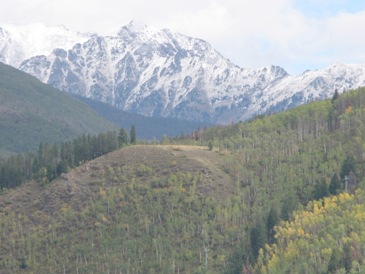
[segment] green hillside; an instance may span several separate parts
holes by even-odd
[[[246,204],[250,211],[242,225],[246,227],[247,237],[235,254],[244,266],[244,273],[250,273],[254,266],[260,249],[267,243],[275,242],[274,226],[282,220],[290,220],[293,210],[299,210],[313,200],[347,191],[353,193],[356,189],[364,187],[365,165],[365,88],[361,88],[354,91],[344,93],[337,98],[313,103],[282,113],[266,117],[260,117],[248,123],[240,123],[225,127],[215,127],[202,131],[194,132],[191,136],[170,141],[186,144],[207,145],[220,151],[228,151],[232,153],[226,160],[225,172],[232,176],[244,194]]]
[[[242,237],[242,231],[237,225],[238,219],[232,218],[231,207],[236,201],[230,200],[235,191],[232,179],[222,170],[220,158],[224,156],[200,147],[168,146],[136,146],[127,147],[94,160],[63,175],[46,186],[42,186],[34,181],[0,195],[0,269],[6,273],[52,273],[153,273],[204,273],[208,269],[214,273],[222,273],[225,264],[238,238]],[[205,266],[204,247],[211,249]]]
[[[276,229],[276,243],[270,246],[266,246],[260,253],[257,266],[257,271],[263,273],[358,273],[365,273],[364,257],[365,247],[365,196],[363,191],[358,191],[353,195],[345,193],[322,200],[309,203],[305,210],[296,213],[293,217],[293,221],[280,224]]]
[[[12,153],[31,151],[36,150],[41,142],[55,143],[72,139],[79,135],[86,133],[97,133],[116,129],[116,126],[101,117],[89,107],[85,104],[49,86],[42,83],[35,78],[11,67],[0,63],[0,158]]]
[[[318,269],[335,273],[350,270],[352,264],[362,267],[364,250],[362,237],[364,233],[357,232],[362,225],[363,198],[360,194],[365,182],[365,89],[358,89],[329,100],[313,103],[282,113],[224,127],[219,126],[197,131],[188,136],[166,140],[160,145],[140,145],[126,146],[118,150],[87,162],[50,182],[32,181],[13,189],[4,189],[0,195],[0,269],[5,273],[245,273],[261,273],[273,268],[273,273],[284,273],[280,263],[270,263],[274,255],[284,259],[284,264],[291,261],[285,254],[290,254],[290,239],[280,244],[279,239],[290,236],[285,229],[298,226],[296,222],[318,209],[325,213],[327,203],[350,199],[343,211],[346,215],[353,208],[356,215],[342,218],[334,217],[333,230],[325,239],[338,245],[322,252],[324,231],[319,222],[304,231],[316,235],[303,256],[311,257],[312,250],[317,252],[306,268],[298,258],[298,269]],[[341,248],[352,251],[341,253]],[[342,239],[336,244],[332,239]],[[300,213],[303,208],[309,213]]]

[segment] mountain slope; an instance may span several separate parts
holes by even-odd
[[[286,221],[291,220],[292,210],[298,210],[313,200],[340,193],[344,191],[354,193],[358,188],[363,189],[365,174],[364,164],[365,156],[365,87],[342,94],[336,99],[310,103],[288,111],[269,116],[261,116],[248,123],[240,123],[223,127],[211,127],[194,135],[200,138],[200,143],[222,151],[228,150],[236,156],[226,159],[225,171],[232,176],[245,193],[245,203],[249,205],[253,222],[248,230],[246,241],[242,243],[235,253],[236,263],[239,267],[228,273],[240,273],[244,264],[244,273],[251,273],[253,264],[259,263],[260,268],[264,262],[260,248],[264,248],[267,243],[274,244],[276,239],[273,227],[281,220]],[[278,261],[275,255],[275,246],[272,246],[272,263],[284,263],[276,265],[278,270],[282,265],[281,270],[273,273],[285,273],[286,262],[283,257]],[[282,255],[291,254],[299,250],[286,249],[284,241],[279,248],[284,246]],[[298,263],[297,267],[303,270],[293,272],[304,273],[310,269]],[[345,227],[347,225],[339,222],[335,227]],[[312,248],[309,253],[304,253],[313,259]],[[316,269],[316,263],[311,263],[311,268]],[[296,264],[295,256],[290,263]],[[259,255],[261,260],[256,261]],[[190,140],[184,140],[185,144]]]
[[[45,142],[54,143],[72,139],[79,135],[89,133],[96,133],[116,129],[115,125],[97,115],[91,108],[75,99],[49,86],[42,83],[35,78],[0,62],[0,145],[2,153],[33,151],[37,149],[40,142]]]
[[[363,165],[365,157],[365,88],[339,95],[337,99],[315,102],[278,114],[228,126],[218,126],[197,132],[194,140],[176,140],[174,145],[129,146],[86,163],[48,183],[30,182],[15,189],[5,190],[0,194],[0,267],[4,272],[49,273],[69,272],[74,273],[108,272],[141,273],[249,273],[262,255],[260,249],[275,240],[274,227],[281,220],[288,221],[295,215],[293,211],[311,203],[315,199],[347,191],[351,193],[364,186],[365,170]],[[178,145],[178,141],[195,144],[210,145],[205,147]],[[331,182],[335,174],[341,181],[333,188]],[[340,221],[335,229],[344,227]]]
[[[229,223],[224,224],[224,220],[214,221],[213,213],[220,207],[224,207],[226,198],[232,195],[234,189],[232,180],[220,167],[218,155],[203,148],[176,146],[134,146],[127,147],[95,160],[62,176],[58,179],[43,187],[34,182],[9,191],[0,196],[0,225],[2,229],[0,236],[0,267],[2,271],[16,273],[22,269],[27,273],[35,272],[40,273],[60,272],[83,273],[99,272],[162,273],[172,272],[191,273],[199,268],[205,269],[204,259],[198,257],[208,243],[207,235],[213,232],[219,236],[210,248],[209,261],[209,269],[215,273],[221,273],[224,268],[224,261],[232,248],[232,241],[222,233]],[[13,229],[8,225],[17,221],[24,229],[13,243],[19,229]],[[218,254],[221,258],[218,262],[214,259]],[[239,234],[239,230],[234,230],[232,235]]]
[[[145,26],[140,27],[131,22],[115,33],[108,35],[86,34],[80,35],[79,41],[73,45],[67,44],[55,44],[52,51],[43,49],[42,54],[28,58],[23,58],[23,62],[19,65],[20,69],[35,76],[42,81],[65,91],[96,100],[106,102],[123,110],[150,116],[169,117],[223,124],[249,119],[256,115],[285,110],[314,100],[328,98],[337,88],[340,92],[365,85],[364,65],[346,65],[336,64],[322,70],[305,72],[301,75],[291,76],[282,67],[270,66],[258,69],[245,69],[238,67],[222,56],[205,41],[166,30],[158,30]],[[19,36],[14,27],[12,31],[8,31],[0,56],[10,64],[18,63],[7,58],[15,46],[7,41],[13,36]]]
[[[70,50],[55,49],[51,55],[34,57],[22,63],[21,69],[62,90],[109,103],[127,111],[140,113],[149,116],[165,116],[202,121],[218,121],[220,110],[228,111],[232,115],[247,103],[249,89],[255,89],[259,86],[265,86],[269,82],[265,80],[256,81],[258,72],[241,69],[225,59],[208,44],[204,41],[177,34],[172,33],[167,30],[159,31],[147,27],[137,28],[132,24],[122,28],[115,36],[94,36],[82,44],[77,44]],[[272,73],[286,74],[280,70],[268,70],[262,74],[268,79],[275,78]],[[242,87],[245,78],[249,81],[248,86]],[[235,107],[231,110],[233,104],[229,101],[234,101]]]

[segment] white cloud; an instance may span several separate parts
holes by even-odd
[[[318,0],[311,0],[303,5],[303,1],[293,0],[187,0],[183,1],[175,0],[131,0],[127,1],[105,0],[31,0],[2,0],[2,6],[8,8],[0,10],[0,18],[1,22],[20,23],[41,22],[50,25],[56,25],[63,24],[74,30],[104,32],[121,26],[133,19],[158,28],[168,28],[189,35],[207,40],[226,57],[242,67],[257,67],[273,64],[280,65],[292,73],[299,73],[306,69],[312,69],[321,68],[334,62],[355,63],[365,63],[365,38],[362,34],[362,28],[365,24],[365,10],[354,10],[354,6],[346,8],[347,3],[357,1],[329,0],[320,1],[320,6]]]

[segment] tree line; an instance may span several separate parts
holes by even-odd
[[[96,158],[116,150],[121,147],[130,144],[135,144],[137,140],[136,128],[133,124],[129,133],[122,127],[119,132],[111,132],[101,133],[97,135],[82,135],[72,141],[69,141],[58,144],[40,143],[37,153],[32,153],[20,154],[12,156],[0,162],[0,189],[7,188],[13,188],[18,186],[27,181],[34,179],[42,183],[47,183],[61,174],[66,172],[70,169],[78,166],[85,162]]]

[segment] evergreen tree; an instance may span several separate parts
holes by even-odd
[[[332,195],[336,195],[340,192],[341,188],[341,182],[337,174],[334,174],[332,177],[329,188],[329,193]]]
[[[340,175],[341,179],[344,180],[345,176],[347,176],[349,175],[351,171],[355,173],[355,160],[353,156],[347,156],[342,165]]]
[[[131,144],[135,144],[136,142],[137,137],[136,134],[136,130],[135,125],[132,125],[130,132],[130,142]]]
[[[252,254],[255,261],[258,256],[260,248],[261,248],[265,245],[266,241],[265,225],[261,222],[260,222],[254,227],[253,227],[250,233],[250,238]]]
[[[296,209],[299,202],[298,199],[295,194],[291,193],[287,195],[287,196],[283,202],[282,208],[281,211],[281,219],[285,221],[289,220],[291,216],[293,211]]]
[[[327,184],[325,180],[320,180],[322,181],[318,182],[317,183],[315,186],[313,197],[316,200],[318,200],[323,198],[329,196],[329,190]]]
[[[275,235],[274,226],[279,222],[279,218],[277,213],[275,209],[273,208],[272,207],[268,215],[267,222],[268,240],[270,244],[274,243],[275,240],[274,235]]]
[[[332,103],[334,103],[334,101],[338,99],[339,95],[338,90],[336,89],[331,100]]]
[[[332,252],[329,263],[328,264],[328,272],[330,273],[334,273],[336,270],[341,268],[341,263],[342,257],[341,259],[341,254],[338,249],[336,249]]]
[[[127,131],[123,128],[121,128],[119,132],[118,138],[119,144],[119,146],[123,146],[128,144],[128,135]]]
[[[238,248],[232,252],[229,257],[225,268],[224,274],[241,274],[242,272],[242,267],[244,263],[244,259],[245,257],[243,248]]]

